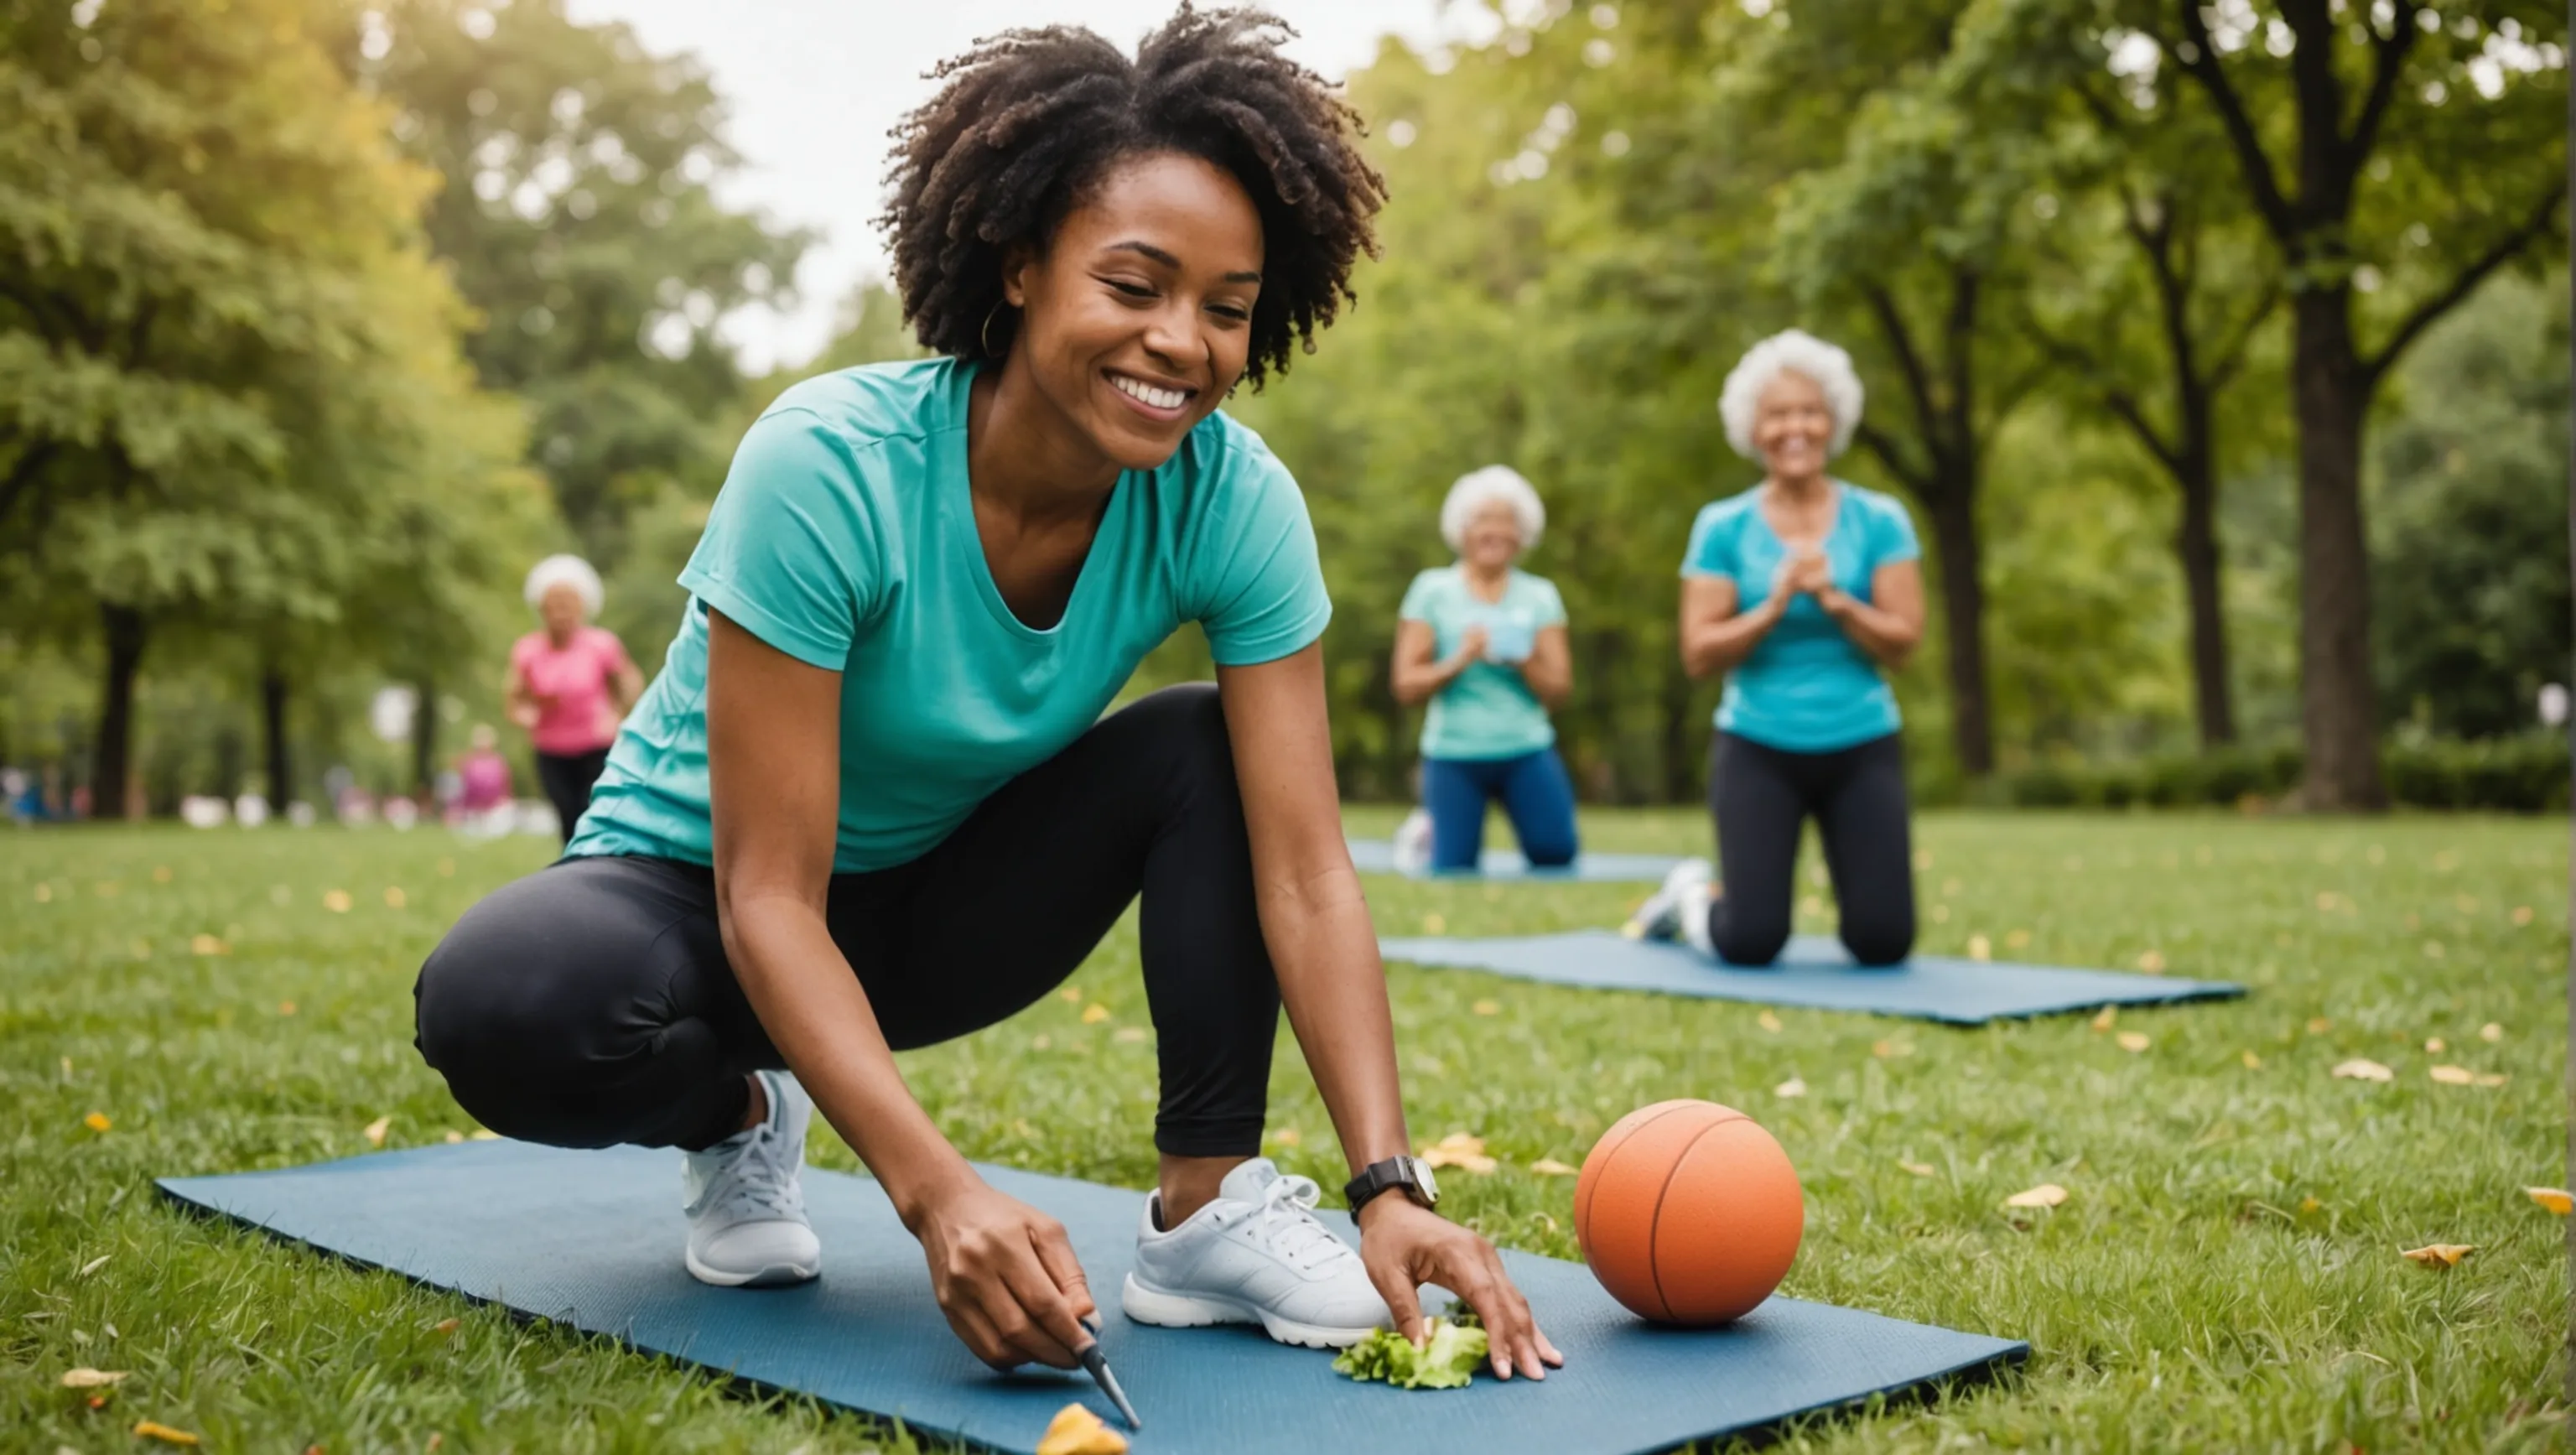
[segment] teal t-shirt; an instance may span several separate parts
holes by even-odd
[[[1521,756],[1551,747],[1556,739],[1548,714],[1517,667],[1479,659],[1431,699],[1419,748],[1426,759],[1489,760]],[[1471,594],[1463,568],[1453,565],[1419,572],[1398,608],[1401,620],[1426,622],[1435,634],[1435,658],[1448,657],[1471,626],[1485,625],[1489,638],[1488,655],[1515,661],[1527,658],[1538,630],[1567,621],[1559,591],[1547,579],[1512,570],[1500,600],[1489,604]]]
[[[1747,659],[1729,674],[1715,721],[1718,729],[1773,748],[1796,752],[1836,752],[1896,732],[1902,723],[1894,694],[1872,658],[1848,637],[1811,595],[1800,593]],[[1758,509],[1759,488],[1705,506],[1695,519],[1680,574],[1723,577],[1735,581],[1740,606],[1754,606],[1767,596],[1788,550]],[[1836,587],[1861,602],[1871,602],[1875,572],[1883,565],[1919,559],[1920,548],[1910,517],[1901,502],[1887,495],[1836,481],[1838,513],[1823,546]]]
[[[1119,477],[1060,622],[1040,631],[1015,618],[991,576],[975,523],[967,467],[967,412],[974,367],[947,358],[843,370],[794,385],[747,432],[681,581],[693,594],[663,667],[622,728],[568,854],[651,856],[712,862],[705,704],[709,607],[796,660],[841,673],[840,778],[834,872],[876,871],[912,861],[936,846],[1002,785],[1066,747],[1100,718],[1142,657],[1186,622],[1201,622],[1217,665],[1249,665],[1287,656],[1318,640],[1331,613],[1311,525],[1297,484],[1252,431],[1217,414],[1198,425],[1164,466]]]

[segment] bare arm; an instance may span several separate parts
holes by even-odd
[[[1561,708],[1570,697],[1573,681],[1568,629],[1562,623],[1542,628],[1535,634],[1530,656],[1516,665],[1535,696],[1551,711]]]
[[[1902,667],[1920,643],[1925,624],[1925,605],[1919,562],[1907,561],[1883,564],[1872,574],[1872,602],[1864,602],[1832,587],[1819,594],[1819,604],[1866,653],[1891,671]]]
[[[939,1131],[907,1089],[862,985],[830,936],[825,919],[839,800],[840,674],[801,663],[711,610],[706,714],[719,924],[728,959],[761,1024],[825,1116],[881,1182],[907,1228],[922,1240],[940,1302],[955,1332],[985,1361],[1000,1368],[1032,1360],[1073,1368],[1072,1349],[1088,1342],[1074,1320],[1093,1306],[1060,1224],[990,1189]]]
[[[1219,683],[1248,830],[1259,919],[1288,1015],[1353,1172],[1409,1151],[1387,994],[1372,920],[1342,832],[1326,711],[1321,648],[1313,645],[1289,657],[1256,666],[1219,668]],[[1373,1199],[1360,1212],[1363,1257],[1400,1330],[1418,1337],[1421,1326],[1417,1284],[1431,1281],[1460,1295],[1485,1318],[1491,1332],[1495,1372],[1508,1378],[1515,1368],[1542,1379],[1545,1364],[1559,1362],[1487,1240],[1393,1193]]]
[[[644,678],[639,668],[630,661],[618,668],[611,679],[611,693],[616,711],[621,718],[631,711],[644,688]]]
[[[514,662],[510,671],[506,693],[506,715],[509,721],[524,730],[533,731],[541,716],[541,706],[528,688],[525,675]]]
[[[1773,592],[1750,610],[1739,611],[1739,588],[1728,576],[1694,576],[1683,579],[1679,629],[1681,655],[1686,674],[1696,678],[1731,669],[1746,660],[1784,613],[1791,595],[1777,582]]]
[[[1424,621],[1400,619],[1392,668],[1392,691],[1398,702],[1408,706],[1423,702],[1446,688],[1481,656],[1488,636],[1482,627],[1472,627],[1464,635],[1458,649],[1447,658],[1435,660],[1436,638],[1432,626]]]

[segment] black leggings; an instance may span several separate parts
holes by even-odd
[[[1202,684],[1164,690],[1102,720],[1064,751],[1001,788],[929,855],[891,870],[833,876],[826,909],[829,932],[863,986],[884,1036],[898,1051],[950,1040],[1006,1019],[1067,979],[1139,894],[1144,989],[1157,1033],[1161,1094],[1154,1141],[1165,1154],[1230,1157],[1258,1153],[1280,998],[1256,915],[1248,839],[1216,689]],[[735,1132],[747,1110],[747,1072],[784,1066],[735,980],[720,937],[712,872],[703,866],[646,858],[572,858],[498,890],[468,911],[423,965],[416,988],[417,1046],[468,1113],[505,1136],[572,1148],[631,1143],[702,1148]]]
[[[541,788],[558,814],[563,841],[568,845],[582,814],[586,811],[594,786],[604,770],[609,749],[601,748],[586,753],[563,755],[540,752],[535,755]]]
[[[1900,739],[1894,734],[1828,753],[1788,753],[1721,732],[1712,747],[1709,799],[1715,821],[1725,893],[1711,908],[1712,943],[1722,959],[1738,965],[1765,965],[1774,960],[1790,935],[1797,854],[1804,819],[1815,818],[1840,912],[1840,940],[1860,963],[1874,966],[1893,965],[1909,956],[1915,933],[1908,804]]]

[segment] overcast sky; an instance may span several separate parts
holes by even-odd
[[[1175,0],[570,0],[570,8],[581,20],[625,20],[655,52],[692,51],[708,64],[731,112],[730,137],[748,165],[725,192],[728,200],[816,230],[822,241],[808,253],[797,280],[804,301],[792,313],[744,315],[728,321],[724,332],[752,370],[808,360],[829,340],[837,304],[857,279],[884,271],[882,245],[871,223],[880,206],[888,128],[929,93],[922,74],[981,35],[1009,27],[1060,22],[1084,24],[1127,46],[1172,12]],[[1298,56],[1332,77],[1373,58],[1382,35],[1392,30],[1422,44],[1475,36],[1492,24],[1490,11],[1469,0],[1270,0],[1270,7],[1299,29]]]

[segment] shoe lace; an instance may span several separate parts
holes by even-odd
[[[1253,1216],[1257,1221],[1257,1230],[1264,1244],[1300,1271],[1310,1271],[1334,1260],[1352,1256],[1348,1247],[1313,1216],[1322,1192],[1313,1178],[1291,1174],[1281,1176],[1269,1184]]]
[[[722,1206],[734,1214],[762,1213],[774,1218],[795,1219],[803,1214],[800,1180],[795,1176],[797,1156],[783,1147],[781,1138],[764,1126],[730,1159],[708,1190],[703,1206]]]

